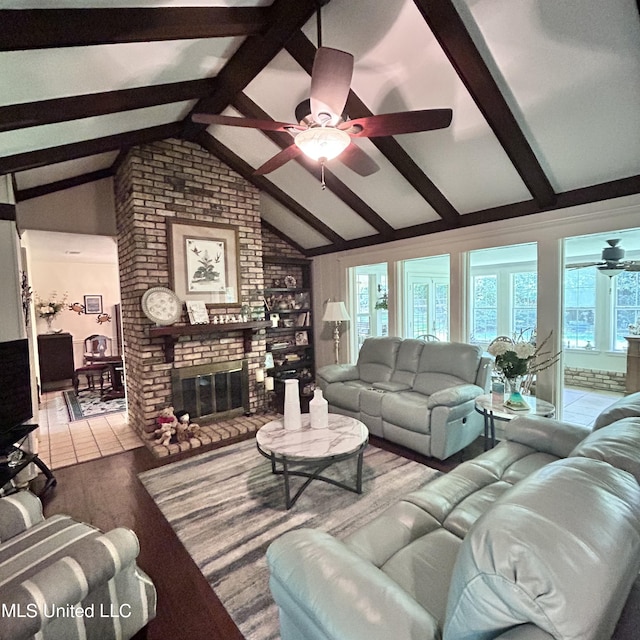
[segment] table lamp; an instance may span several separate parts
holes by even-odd
[[[328,301],[325,310],[322,321],[335,323],[333,335],[335,352],[335,363],[339,364],[339,329],[341,322],[351,320],[343,301],[334,302]]]

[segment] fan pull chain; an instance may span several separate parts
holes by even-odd
[[[321,186],[322,190],[326,190],[325,177],[325,169],[324,162],[321,161]]]

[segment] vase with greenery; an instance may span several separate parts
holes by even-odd
[[[48,298],[43,299],[36,295],[36,299],[35,308],[37,313],[40,318],[44,319],[47,324],[47,333],[54,333],[52,327],[52,323],[56,316],[65,308],[68,295],[66,292],[62,298],[58,298],[58,294],[54,290]]]
[[[510,394],[504,404],[513,409],[529,409],[528,405],[522,396],[523,389],[529,389],[537,373],[556,364],[562,351],[552,355],[545,348],[551,337],[551,332],[538,346],[535,342],[535,331],[530,339],[526,340],[523,331],[514,338],[504,337],[497,337],[488,347],[488,352],[495,357],[495,369],[505,381],[505,388]]]

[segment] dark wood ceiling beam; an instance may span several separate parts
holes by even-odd
[[[340,180],[325,166],[324,177],[325,183],[327,188],[384,237],[391,237],[394,229],[365,202]],[[245,94],[241,94],[233,101],[232,105],[246,117],[264,120],[271,120],[270,116],[265,112]],[[302,155],[295,160],[315,177],[320,184],[322,180],[321,169],[317,163]],[[290,134],[268,131],[261,132],[283,149],[291,145],[293,140]]]
[[[486,64],[465,27],[451,0],[413,0],[425,20],[467,89],[490,126],[533,197],[541,207],[553,205],[556,198],[554,190]]]
[[[200,99],[213,93],[216,82],[214,77],[188,81],[74,96],[4,106],[0,106],[0,131],[5,131],[115,113],[183,101]]]
[[[263,33],[247,38],[238,49],[217,76],[218,86],[214,96],[200,100],[192,112],[200,112],[217,114],[224,110],[269,63],[282,49],[291,36],[299,30],[316,12],[316,0],[275,0],[270,9],[270,25]],[[192,138],[199,132],[206,129],[206,125],[193,123],[188,117],[183,135],[187,138]]]
[[[132,8],[113,8],[61,9],[12,9],[0,10],[0,51],[7,51],[151,41],[255,35],[265,29],[270,19],[271,9],[267,7],[241,7],[237,8],[221,7],[188,7]]]
[[[114,176],[114,170],[110,167],[102,169],[58,181],[29,188],[18,190],[15,195],[17,202],[21,202],[78,186]]]
[[[546,207],[540,207],[533,199],[517,203],[490,208],[463,215],[460,220],[460,227],[469,227],[492,222],[524,217],[529,215],[571,207],[633,195],[640,194],[640,174],[600,184],[559,193],[554,204]],[[395,240],[425,236],[449,229],[444,221],[437,221],[413,226],[397,230],[394,235]],[[347,241],[345,249],[351,249],[377,245],[387,242],[378,236],[371,236],[353,241]],[[308,256],[323,255],[337,251],[329,247],[319,247],[307,251]]]
[[[176,122],[90,140],[37,150],[4,157],[0,157],[0,175],[39,167],[115,150],[119,150],[124,147],[130,147],[174,137],[179,137],[182,129],[182,122]]]
[[[396,140],[392,137],[372,138],[371,141],[404,178],[435,211],[442,218],[454,226],[460,215],[457,211],[428,177]],[[286,48],[289,54],[311,75],[316,48],[302,32],[297,32],[287,44]],[[350,91],[346,106],[346,110],[351,118],[362,117],[374,115],[354,92]]]
[[[292,213],[320,234],[327,238],[338,250],[345,247],[346,241],[329,227],[323,223],[297,202],[263,176],[254,175],[254,168],[244,161],[227,147],[205,132],[202,132],[193,140],[224,162],[257,188],[262,190],[285,207]]]

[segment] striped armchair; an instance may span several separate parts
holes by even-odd
[[[26,490],[0,499],[0,638],[53,640],[82,638],[105,640],[131,638],[156,615],[156,593],[153,583],[135,564],[139,549],[137,537],[130,529],[117,528],[106,533],[64,515],[57,515],[44,519],[40,499]]]

